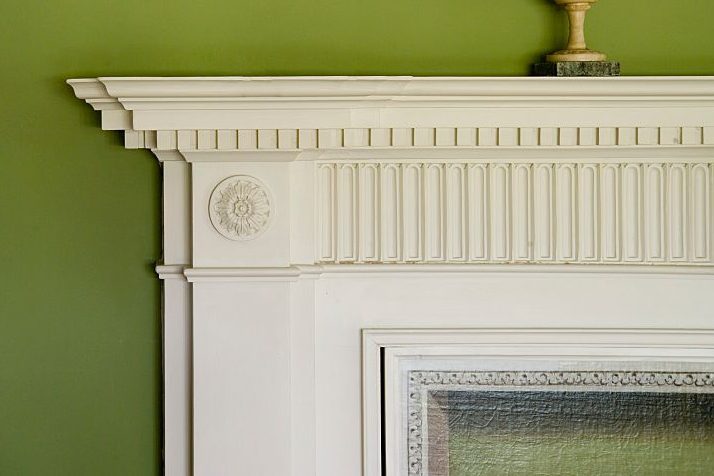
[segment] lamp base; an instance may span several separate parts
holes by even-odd
[[[603,77],[620,76],[620,63],[617,61],[562,61],[560,62],[551,62],[537,63],[533,65],[533,76],[539,76],[562,77]]]

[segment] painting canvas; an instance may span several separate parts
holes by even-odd
[[[409,474],[423,476],[464,476],[509,474],[554,475],[588,474],[599,475],[642,474],[702,475],[714,473],[714,381],[711,373],[592,372],[464,372],[412,371],[409,375],[409,423],[408,462]]]

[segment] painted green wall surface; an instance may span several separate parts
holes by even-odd
[[[562,46],[566,19],[548,0],[296,0],[173,1],[3,0],[0,4],[0,408],[0,475],[154,475],[161,469],[160,286],[151,269],[160,254],[160,169],[148,151],[124,151],[120,134],[99,130],[99,114],[73,96],[64,79],[75,77],[146,75],[375,75],[525,75],[540,55]],[[714,3],[710,0],[602,0],[588,16],[589,43],[622,62],[624,75],[714,75]]]

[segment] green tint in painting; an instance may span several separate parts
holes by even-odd
[[[703,475],[714,474],[714,393],[666,393],[623,391],[528,391],[437,391],[430,394],[430,406],[438,405],[445,420],[440,430],[438,421],[432,421],[435,436],[429,439],[429,451],[440,464],[431,463],[429,475],[464,476],[509,474],[552,475],[590,474],[597,475]]]

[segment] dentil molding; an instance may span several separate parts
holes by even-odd
[[[714,146],[714,79],[708,77],[580,78],[427,78],[393,77],[291,77],[281,78],[210,77],[204,78],[108,78],[68,80],[76,95],[101,112],[103,129],[125,131],[128,148],[147,148],[157,151],[183,151],[189,155],[157,154],[160,159],[217,160],[221,151],[235,151],[286,152],[279,160],[296,160],[301,152],[347,149],[423,148],[432,149],[492,147],[591,147]]]

